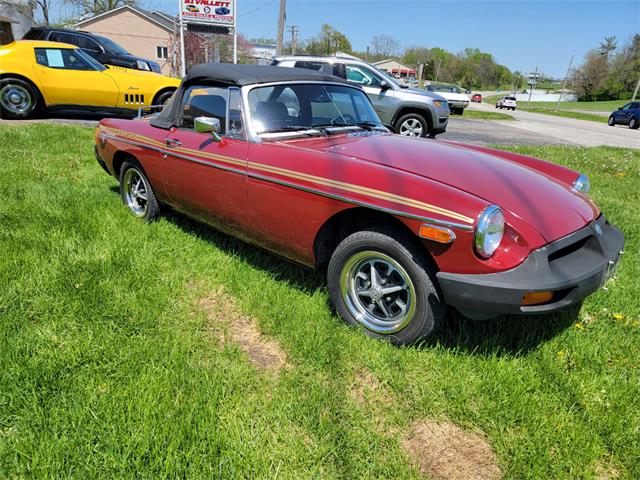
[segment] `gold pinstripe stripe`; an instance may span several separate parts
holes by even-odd
[[[241,166],[246,166],[263,171],[338,189],[378,199],[383,200],[445,216],[470,224],[474,224],[474,219],[458,213],[430,204],[413,199],[366,187],[316,176],[283,168],[252,162],[246,162],[230,157],[196,150],[183,147],[175,147],[170,150],[189,155],[195,155],[209,159]],[[110,133],[151,145],[155,147],[166,148],[164,143],[145,136],[109,127],[101,126],[100,128]]]

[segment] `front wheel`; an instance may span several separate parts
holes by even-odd
[[[3,118],[14,119],[26,119],[33,115],[39,106],[39,95],[32,85],[25,81],[18,78],[10,78],[0,79],[0,108]]]
[[[331,298],[337,312],[348,324],[362,328],[369,337],[388,340],[395,345],[412,344],[430,335],[443,321],[446,315],[446,308],[436,288],[435,272],[429,264],[423,251],[415,245],[412,238],[390,229],[380,228],[357,232],[349,236],[338,245],[330,260],[327,275],[327,280]]]
[[[414,113],[410,113],[399,118],[395,125],[396,132],[401,135],[413,137],[427,137],[429,133],[427,122],[422,115]]]
[[[638,121],[635,117],[634,117],[630,119],[629,126],[630,129],[638,129],[638,128],[640,125]]]
[[[121,168],[120,175],[120,189],[122,201],[129,209],[134,216],[141,218],[148,222],[154,220],[160,213],[160,208],[150,183],[143,170],[137,163],[129,162],[124,162]]]
[[[615,123],[615,118],[611,115],[608,120],[608,125],[611,126],[615,126],[616,122]]]

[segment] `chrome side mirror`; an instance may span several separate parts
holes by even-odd
[[[391,87],[390,83],[385,80],[382,80],[380,84],[380,88],[383,90],[387,90],[391,88]]]
[[[194,120],[194,127],[197,132],[202,133],[211,133],[214,141],[219,142],[221,141],[221,137],[217,134],[220,130],[220,123],[219,119],[214,118],[210,117],[196,117]]]

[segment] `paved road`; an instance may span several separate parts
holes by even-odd
[[[515,122],[495,121],[497,128],[509,127],[526,132],[532,136],[552,137],[556,143],[565,143],[584,146],[599,146],[604,145],[609,146],[631,148],[640,148],[640,130],[631,130],[624,126],[609,127],[606,123],[601,123],[516,110],[517,111],[504,111],[519,120]],[[491,111],[497,111],[493,106],[482,103],[480,104],[472,104],[469,108],[476,110]]]

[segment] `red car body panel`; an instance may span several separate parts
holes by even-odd
[[[97,132],[98,153],[111,173],[115,174],[114,159],[118,151],[134,156],[144,168],[159,200],[191,216],[308,266],[315,266],[314,242],[323,225],[336,214],[346,209],[372,208],[390,213],[416,234],[426,219],[452,224],[457,238],[452,244],[444,245],[423,240],[440,269],[455,273],[490,273],[510,269],[520,264],[532,250],[582,228],[597,216],[599,210],[587,197],[572,191],[570,186],[578,174],[565,168],[527,157],[483,148],[425,139],[414,139],[388,134],[355,135],[341,134],[332,136],[254,143],[223,137],[221,142],[213,142],[210,135],[174,128],[169,130],[153,127],[148,121],[107,119],[101,122]],[[473,231],[478,215],[492,202],[503,208],[507,225],[501,248],[490,259],[482,259],[472,250]]]

